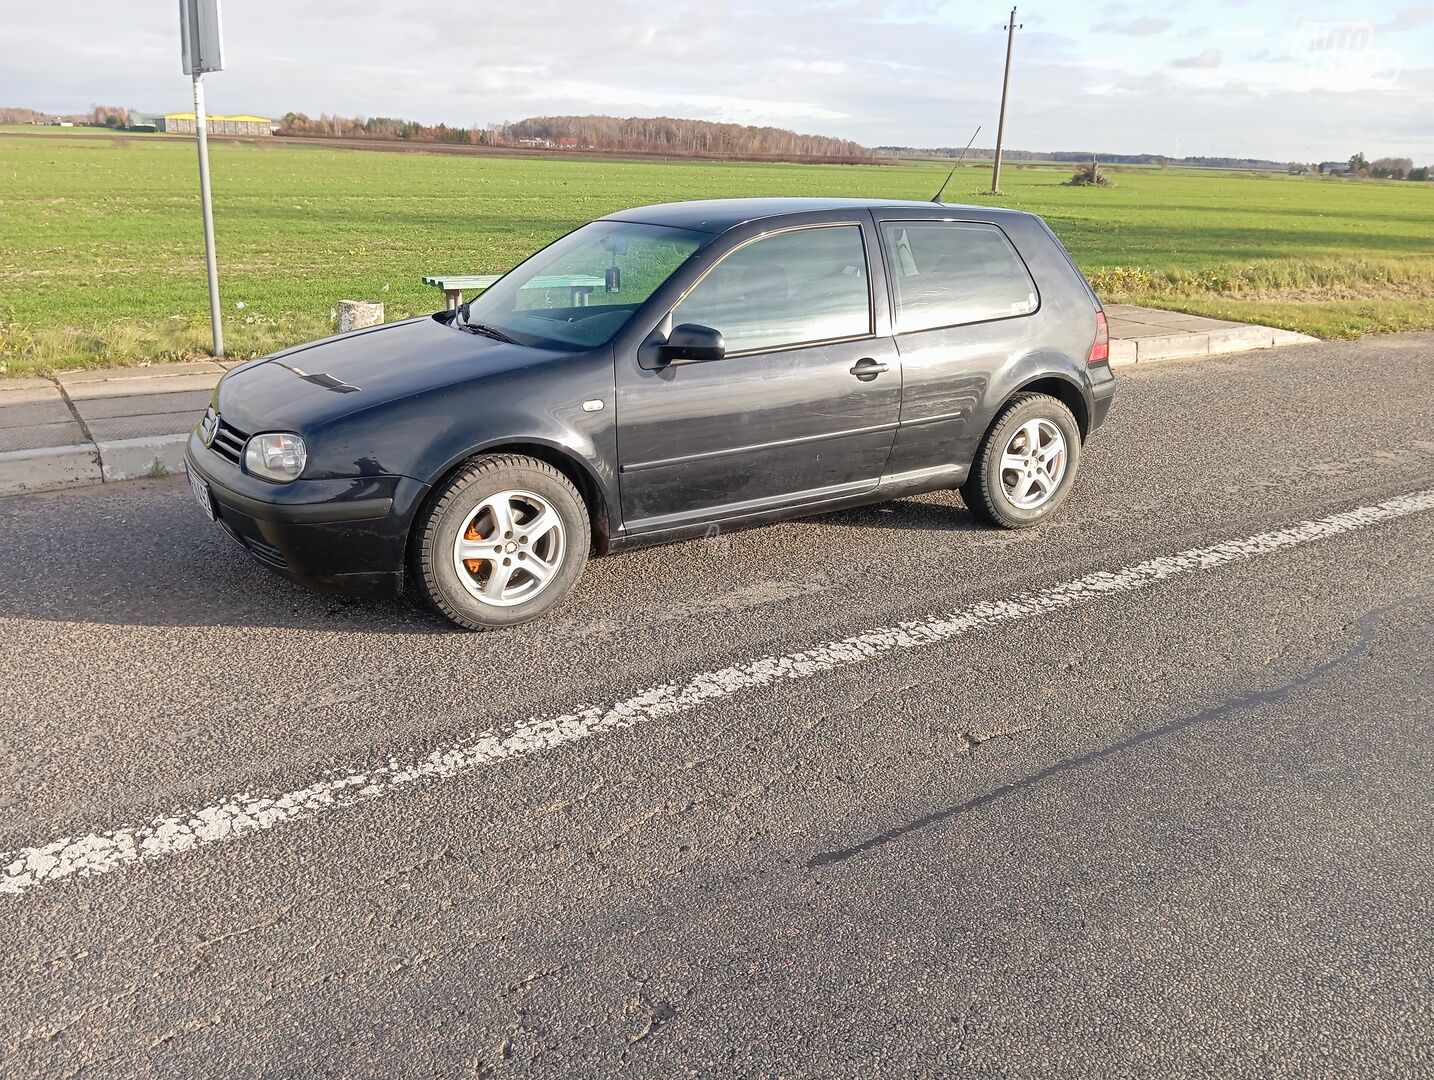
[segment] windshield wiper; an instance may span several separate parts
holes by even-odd
[[[463,328],[505,343],[517,344],[516,339],[491,326],[482,323],[470,322],[465,319],[462,324]]]

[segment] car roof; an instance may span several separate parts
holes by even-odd
[[[994,218],[1026,215],[1019,211],[990,207],[908,200],[886,200],[851,198],[771,197],[704,200],[657,204],[632,208],[608,215],[603,220],[634,222],[680,228],[716,234],[748,222],[803,213],[855,209],[925,211],[957,210]]]

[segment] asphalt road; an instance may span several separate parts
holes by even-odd
[[[5,567],[0,599],[0,849],[12,852],[174,816],[200,840],[115,854],[99,874],[27,879],[0,865],[14,891],[0,897],[0,1076],[893,1076],[1391,1076],[1434,1070],[1434,511],[1420,510],[1279,544],[1218,545],[1434,488],[1434,335],[1410,335],[1126,371],[1111,423],[1088,445],[1080,485],[1058,521],[1015,536],[977,527],[951,493],[593,562],[571,601],[548,621],[497,635],[455,634],[415,603],[346,602],[309,595],[272,578],[200,517],[180,479],[0,501]],[[751,678],[752,662],[962,610],[965,630],[924,642],[896,635],[837,663],[788,662],[784,678]],[[1201,548],[1169,578],[1043,608],[1059,584]],[[310,802],[270,829],[226,835],[193,824],[305,788]],[[558,746],[474,756],[483,732],[531,731],[560,715]],[[388,777],[360,799],[311,793],[352,773]],[[411,783],[395,780],[431,750],[468,747]]]

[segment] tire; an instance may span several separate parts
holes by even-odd
[[[1006,529],[1030,528],[1053,515],[1069,494],[1079,469],[1081,450],[1080,429],[1070,410],[1055,397],[1038,393],[1020,393],[1003,407],[984,437],[961,493],[969,509],[982,521]],[[1011,467],[1019,460],[1023,463],[1019,469]],[[1039,441],[1031,447],[1033,433]],[[1063,457],[1057,462],[1058,447]]]
[[[426,599],[439,613],[462,628],[483,630],[517,626],[546,614],[568,595],[587,562],[591,541],[588,511],[579,493],[560,471],[539,459],[510,454],[478,456],[453,475],[431,501],[420,523],[413,551],[414,575]]]

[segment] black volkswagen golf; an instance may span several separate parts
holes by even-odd
[[[1075,482],[1084,440],[1105,418],[1114,392],[1105,317],[1098,300],[1057,239],[1037,216],[983,207],[835,199],[759,199],[678,203],[631,209],[582,226],[526,260],[475,299],[453,310],[326,339],[236,367],[222,379],[185,452],[190,483],[198,503],[261,562],[296,582],[346,594],[397,595],[409,573],[433,605],[456,624],[475,629],[514,625],[540,616],[564,599],[592,554],[940,489],[959,488],[973,514],[1001,528],[1031,527],[1057,510]]]

